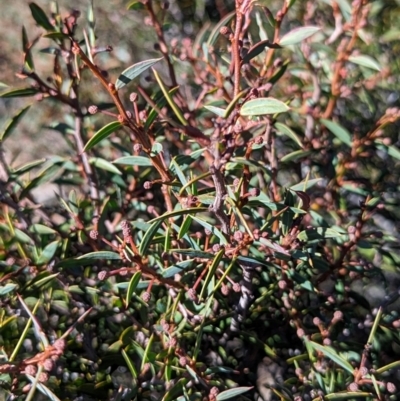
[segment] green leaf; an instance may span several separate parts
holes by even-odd
[[[60,165],[56,164],[52,164],[39,173],[39,175],[30,182],[27,185],[23,190],[20,195],[20,200],[24,198],[32,189],[37,187],[42,184],[50,181],[62,168]]]
[[[118,78],[115,84],[116,89],[119,90],[124,86],[129,83],[135,78],[148,69],[163,59],[162,57],[157,59],[151,59],[144,61],[139,62],[134,64],[123,71]]]
[[[288,111],[290,108],[286,104],[281,101],[274,98],[269,97],[267,98],[259,98],[251,100],[245,103],[242,107],[239,113],[243,116],[255,116],[269,114],[276,114]]]
[[[322,180],[322,178],[314,178],[316,179],[311,179],[303,181],[290,187],[291,190],[296,191],[304,191],[309,188],[310,188]]]
[[[98,168],[120,175],[122,174],[120,170],[115,166],[113,164],[102,158],[97,157],[93,157],[89,159],[89,163],[93,165]]]
[[[353,374],[354,370],[353,366],[346,360],[339,356],[333,348],[327,346],[323,346],[319,344],[312,341],[307,341],[307,343],[313,347],[316,350],[322,353],[327,357],[346,370],[351,374]]]
[[[43,250],[39,258],[38,259],[37,264],[42,265],[48,263],[53,257],[58,247],[59,243],[59,241],[54,241],[50,243],[43,249]]]
[[[68,39],[69,39],[69,36],[61,32],[49,32],[51,33],[44,34],[43,37],[50,39],[56,40],[55,39],[61,40]]]
[[[254,387],[237,387],[223,391],[216,396],[216,400],[219,401],[221,401],[237,397],[242,394],[246,392],[251,390]]]
[[[223,26],[227,25],[230,21],[235,15],[235,11],[231,11],[233,12],[228,13],[224,18],[219,21],[213,29],[207,41],[207,45],[208,47],[213,46],[216,40],[220,34],[220,30]]]
[[[138,271],[132,277],[129,283],[125,301],[126,308],[130,304],[132,296],[141,278],[141,273],[142,272]]]
[[[199,296],[200,299],[204,299],[205,293],[212,277],[214,277],[215,272],[218,266],[224,255],[225,250],[221,249],[216,255],[210,266],[209,266],[207,275],[205,280],[204,281],[202,289]]]
[[[28,163],[10,172],[13,175],[21,175],[42,164],[47,160],[45,159],[40,159]]]
[[[375,140],[375,143],[378,149],[383,151],[387,153],[392,157],[398,160],[400,160],[400,150],[394,146],[393,145],[387,146],[383,144],[378,140]]]
[[[23,97],[33,96],[40,92],[39,91],[33,88],[29,87],[25,88],[17,89],[13,89],[0,93],[0,97],[4,98]]]
[[[191,225],[192,221],[192,219],[190,215],[186,215],[188,216],[185,216],[184,220],[181,226],[178,234],[178,238],[179,240],[181,239],[185,236],[189,229]]]
[[[279,45],[284,47],[287,46],[297,44],[313,35],[321,29],[321,28],[314,26],[307,26],[305,27],[295,28],[286,34],[280,39],[279,44]]]
[[[134,10],[143,9],[144,7],[144,6],[141,0],[132,0],[127,6],[127,10]]]
[[[29,5],[32,15],[32,16],[38,25],[44,28],[45,30],[50,31],[54,31],[54,27],[50,22],[47,16],[43,10],[36,3],[32,2]]]
[[[349,132],[344,128],[340,125],[332,121],[324,119],[320,119],[320,122],[324,125],[342,142],[350,147],[352,146],[351,136]]]
[[[121,256],[117,253],[109,251],[98,251],[96,252],[92,252],[84,255],[78,256],[80,257],[75,258],[75,260],[87,259],[104,260],[121,260]]]
[[[153,238],[157,232],[163,221],[163,219],[160,219],[153,222],[143,237],[138,250],[141,256],[145,256],[146,253],[150,245]]]
[[[57,232],[53,229],[47,226],[40,224],[33,224],[29,227],[29,231],[35,233],[42,235],[51,234],[57,234]]]
[[[284,156],[279,160],[284,163],[295,161],[296,161],[309,155],[313,152],[309,150],[298,150],[293,152],[292,152]]]
[[[291,139],[301,148],[303,148],[304,147],[302,142],[301,140],[295,132],[290,128],[284,124],[278,122],[274,124],[275,128],[278,132],[276,133],[283,135],[285,135]]]
[[[357,55],[355,56],[351,56],[347,59],[351,62],[355,64],[363,66],[377,71],[381,71],[381,67],[377,61],[373,58],[369,56],[365,55]]]
[[[167,101],[170,106],[174,112],[180,123],[184,125],[184,126],[188,125],[188,123],[178,106],[173,99],[170,93],[165,86],[156,70],[152,69],[157,82]]]
[[[83,152],[85,152],[89,150],[101,141],[106,138],[112,133],[118,129],[123,125],[118,121],[114,121],[101,128],[101,129],[94,134],[92,138],[88,141],[83,150]]]
[[[29,109],[31,105],[28,105],[16,113],[12,118],[7,121],[6,126],[4,130],[0,135],[0,142],[5,140],[8,136],[10,136],[18,124],[25,114]]]
[[[162,90],[158,95],[154,96],[152,96],[153,99],[156,103],[157,109],[151,108],[144,126],[144,131],[147,132],[151,125],[154,121],[156,118],[158,114],[157,110],[161,110],[166,105],[167,101],[167,100],[163,95]],[[175,94],[178,90],[180,88],[176,87],[168,91],[169,95],[171,96]]]
[[[300,240],[304,241],[308,241],[318,239],[334,238],[343,237],[343,234],[335,230],[330,228],[319,227],[314,229],[305,230],[299,233],[297,238]]]
[[[221,108],[214,106],[210,105],[208,106],[204,106],[204,108],[208,110],[221,117],[224,117],[225,115],[225,110]]]
[[[140,166],[152,166],[152,163],[150,158],[141,156],[124,156],[126,157],[121,157],[113,161],[112,163],[117,164],[125,165]]]
[[[193,220],[194,220],[207,229],[213,234],[219,238],[222,244],[228,244],[227,240],[223,234],[220,230],[216,228],[216,226],[209,223],[202,219],[197,217],[198,216],[192,216]]]
[[[243,63],[247,63],[252,59],[261,53],[266,47],[271,48],[277,49],[281,48],[281,46],[277,44],[272,43],[268,40],[264,40],[259,42],[250,48],[248,52],[243,58]]]
[[[33,71],[34,69],[34,65],[31,53],[31,49],[32,45],[30,44],[28,36],[25,28],[23,25],[22,30],[22,40],[24,56],[25,68],[26,66],[28,70]]]
[[[0,286],[0,296],[3,296],[14,290],[18,287],[18,285],[13,283],[9,283],[4,286]]]

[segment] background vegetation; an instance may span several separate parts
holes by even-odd
[[[116,2],[20,2],[2,14],[3,43],[0,61],[2,128],[0,135],[0,399],[222,400],[227,399],[286,400],[397,399],[400,390],[399,285],[399,30],[396,26],[400,6],[394,1],[255,1],[147,1]]]

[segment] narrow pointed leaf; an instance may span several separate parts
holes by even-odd
[[[224,117],[225,115],[225,110],[221,108],[214,106],[210,105],[208,106],[204,106],[204,108],[208,110],[221,117]]]
[[[287,46],[297,44],[318,32],[321,28],[314,26],[308,26],[304,27],[296,28],[286,34],[280,39],[279,44],[281,46]]]
[[[32,1],[29,5],[32,15],[32,16],[38,25],[44,28],[45,30],[50,31],[54,31],[54,27],[50,22],[47,16],[40,6],[33,2]]]
[[[227,25],[234,16],[235,15],[235,11],[233,11],[229,13],[216,24],[211,33],[207,41],[207,45],[208,47],[213,46],[216,40],[220,34],[220,30],[223,26]]]
[[[4,141],[7,137],[11,135],[11,134],[25,114],[29,109],[31,105],[29,105],[23,108],[6,123],[6,126],[4,130],[0,135],[0,141]]]
[[[150,161],[152,160],[147,157],[139,156],[127,156],[116,159],[112,162],[115,164],[127,165],[136,166],[152,166],[152,162]]]
[[[120,260],[121,256],[117,253],[109,251],[99,251],[97,252],[92,252],[78,257],[74,260],[89,259],[93,259],[116,260]]]
[[[237,387],[223,391],[217,395],[216,399],[217,401],[221,401],[231,399],[237,397],[242,394],[252,389],[254,387]]]
[[[54,241],[50,243],[43,249],[43,250],[37,262],[40,266],[41,265],[48,263],[53,257],[58,247],[59,243],[59,241]]]
[[[275,122],[275,127],[278,132],[278,134],[281,134],[286,136],[293,140],[300,148],[303,148],[303,144],[301,140],[295,132],[290,128],[286,125],[278,122],[276,124]]]
[[[115,121],[108,124],[95,133],[91,139],[87,142],[83,150],[84,153],[92,148],[101,141],[106,138],[111,134],[121,127],[122,125],[119,121]]]
[[[125,301],[126,308],[129,305],[133,294],[141,278],[141,273],[142,272],[138,271],[132,277],[129,283]]]
[[[269,40],[264,40],[259,42],[250,48],[248,52],[243,58],[243,63],[247,63],[261,53],[266,47],[271,48],[278,49],[282,47],[278,44],[271,43]]]
[[[145,255],[150,245],[152,240],[157,232],[163,221],[163,220],[159,219],[161,220],[154,221],[146,232],[140,244],[139,249],[138,249],[141,256]]]
[[[340,125],[332,121],[324,119],[320,119],[321,123],[327,127],[339,140],[350,147],[351,147],[352,144],[351,137],[350,133],[344,128]]]
[[[36,95],[39,91],[33,88],[29,87],[28,88],[14,89],[9,90],[1,93],[0,97],[4,98],[23,97],[27,97]]]
[[[170,91],[168,91],[156,70],[153,69],[153,73],[160,88],[164,95],[168,103],[174,112],[180,123],[184,125],[185,126],[189,124],[183,115],[182,112],[178,106],[175,102],[170,94]]]
[[[119,90],[124,86],[129,83],[135,78],[148,69],[163,59],[159,58],[157,59],[151,59],[134,64],[123,71],[118,78],[115,84],[116,89]]]
[[[275,114],[285,112],[290,109],[286,104],[279,100],[274,98],[269,97],[267,98],[260,98],[251,100],[245,103],[240,110],[240,114],[243,116],[253,116],[271,114]]]
[[[20,175],[25,173],[38,166],[42,164],[47,160],[45,159],[39,159],[26,164],[12,171],[11,172],[12,175]],[[0,140],[4,139],[4,136],[0,138]]]
[[[89,159],[90,164],[91,164],[98,168],[111,172],[115,174],[121,175],[122,174],[120,170],[115,166],[113,164],[102,158],[94,157],[93,157]]]
[[[320,352],[337,364],[346,370],[351,374],[353,373],[354,369],[352,365],[346,360],[337,354],[335,350],[332,348],[327,346],[323,346],[319,344],[312,341],[308,341],[309,344],[316,350]]]
[[[351,56],[347,59],[351,62],[377,71],[381,71],[381,67],[377,61],[371,57],[366,55],[358,55],[354,56]]]

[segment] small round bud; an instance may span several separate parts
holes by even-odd
[[[25,368],[25,374],[27,374],[31,376],[35,376],[37,372],[37,367],[34,365],[27,365]]]
[[[129,118],[127,119],[132,119],[132,113],[130,111],[126,111],[126,116]]]
[[[179,362],[180,366],[185,367],[187,363],[186,357],[182,356],[179,358]]]
[[[258,188],[253,188],[249,190],[249,192],[250,196],[255,197],[259,196],[260,194],[260,189]]]
[[[314,317],[313,322],[314,325],[317,326],[321,324],[321,322],[320,318],[316,317]]]
[[[142,145],[137,143],[138,144],[134,144],[133,148],[135,153],[140,153],[142,150]]]
[[[235,187],[239,185],[240,181],[240,179],[239,178],[235,178],[233,182],[233,184]]]
[[[177,344],[177,342],[176,338],[172,337],[169,341],[168,344],[169,347],[175,348]]]
[[[222,28],[221,26],[220,33],[221,35],[229,37],[231,33],[231,31],[227,26],[223,26]]]
[[[196,289],[190,288],[188,291],[188,296],[190,300],[195,301],[197,300],[197,294],[195,290]]]
[[[221,289],[221,293],[225,296],[227,296],[229,293],[229,286],[228,286],[224,284],[222,284]]]
[[[221,248],[221,245],[219,244],[214,244],[212,247],[212,251],[215,253],[219,252]]]
[[[53,347],[56,350],[62,352],[65,350],[67,343],[65,339],[63,338],[59,338],[61,339],[58,339],[54,342]]]
[[[297,333],[296,331],[298,337],[301,338],[305,336],[305,333],[303,329],[301,328],[297,329]]]
[[[324,338],[323,341],[323,345],[328,346],[330,346],[332,342],[331,339],[327,338]]]
[[[96,230],[91,230],[89,234],[90,238],[91,238],[95,240],[98,238],[99,232]]]
[[[393,383],[389,382],[386,385],[387,391],[390,393],[395,393],[396,391],[396,387]]]
[[[353,392],[354,392],[358,391],[359,387],[357,383],[353,382],[349,385],[349,390]]]
[[[239,242],[243,240],[244,236],[243,232],[241,231],[237,231],[234,233],[234,237],[235,241]]]
[[[170,325],[168,323],[164,321],[162,324],[163,330],[168,332],[170,328]]]
[[[51,359],[47,359],[43,362],[43,366],[46,371],[49,372],[55,367],[55,364],[53,360]]]
[[[151,294],[150,293],[146,291],[146,292],[143,293],[142,296],[143,301],[147,303],[148,302],[149,302],[151,298]]]
[[[205,229],[204,232],[206,236],[210,236],[212,233],[209,229]]]
[[[348,233],[350,234],[354,234],[356,230],[356,227],[352,225],[348,227]]]
[[[48,381],[49,379],[49,374],[46,372],[41,372],[39,376],[39,382],[44,383]]]
[[[258,145],[262,144],[263,142],[263,138],[262,136],[258,136],[254,139],[254,143]]]
[[[241,291],[241,287],[239,283],[234,283],[232,287],[233,291],[235,292],[239,292]]]
[[[284,280],[279,280],[278,283],[278,287],[282,290],[286,289],[287,287],[287,282]]]
[[[341,311],[335,311],[334,314],[333,318],[336,320],[342,320],[343,318],[343,312]]]
[[[124,116],[122,115],[118,115],[118,119],[119,123],[124,124],[125,120]]]
[[[89,114],[93,115],[97,113],[98,111],[98,107],[96,105],[92,105],[90,106],[89,106],[88,110]]]
[[[136,102],[138,98],[138,94],[134,92],[132,92],[129,97],[130,101],[132,102]]]
[[[106,279],[107,275],[107,271],[103,270],[99,272],[98,275],[98,279],[102,281],[105,279]]]
[[[148,190],[152,188],[152,182],[149,181],[145,181],[143,185],[144,189]]]
[[[215,386],[211,388],[210,392],[210,396],[212,397],[216,397],[219,393],[219,389]]]

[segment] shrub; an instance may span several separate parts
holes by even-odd
[[[399,117],[396,48],[389,48],[397,32],[388,28],[395,5],[367,1],[307,2],[288,0],[273,3],[238,0],[231,12],[219,3],[220,22],[211,23],[204,12],[192,13],[183,24],[177,4],[150,0],[131,2],[127,8],[144,22],[145,46],[152,55],[117,73],[103,69],[117,43],[102,45],[107,38],[96,38],[94,8],[89,5],[83,29],[78,26],[80,11],[62,15],[53,1],[49,15],[35,3],[30,3],[32,16],[43,32],[34,40],[23,27],[23,65],[17,75],[26,83],[20,88],[4,89],[1,98],[30,97],[35,100],[18,111],[1,132],[1,146],[6,146],[23,115],[55,103],[63,115],[45,122],[69,144],[69,152],[13,167],[2,159],[1,204],[0,342],[1,350],[0,380],[10,399],[25,395],[28,401],[40,392],[48,399],[178,400],[271,399],[289,400],[396,399],[399,361],[398,268],[398,179],[400,154],[397,130]],[[38,204],[32,191],[51,181],[59,187],[56,204]],[[51,61],[52,71],[47,77],[34,69],[37,56]],[[52,44],[42,48],[45,38]],[[44,55],[32,52],[39,47]]]

